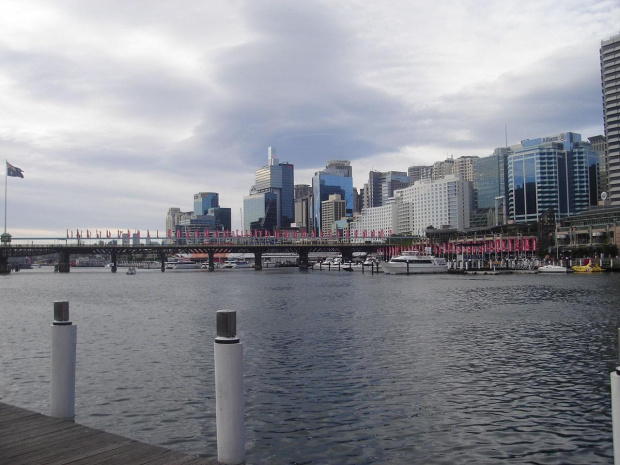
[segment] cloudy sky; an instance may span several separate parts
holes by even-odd
[[[25,178],[8,178],[8,231],[15,237],[65,236],[67,229],[164,231],[168,207],[192,210],[194,192],[218,191],[221,206],[233,208],[233,229],[241,227],[240,212],[257,168],[267,163],[267,147],[275,146],[280,160],[295,164],[295,183],[310,183],[313,173],[323,168],[329,158],[352,161],[355,187],[362,187],[370,170],[389,171],[464,155],[486,156],[505,143],[505,126],[509,143],[571,130],[585,137],[603,134],[599,58],[600,41],[620,33],[620,2],[616,0],[434,0],[337,1],[139,0],[4,0],[0,5],[0,151],[10,163],[24,170]]]

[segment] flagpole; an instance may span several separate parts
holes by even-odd
[[[8,181],[8,162],[9,161],[5,160],[5,196],[4,227],[4,234],[6,234],[7,230],[6,226],[7,224],[7,195],[8,189],[7,191]]]

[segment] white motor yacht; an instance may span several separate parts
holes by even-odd
[[[421,255],[414,251],[404,251],[402,254],[394,257],[388,262],[383,262],[379,265],[385,274],[423,274],[444,273],[448,273],[448,267],[446,259],[429,255]]]

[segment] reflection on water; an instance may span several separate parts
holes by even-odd
[[[43,269],[22,272],[0,278],[3,294],[0,331],[1,366],[0,389],[2,401],[45,413],[49,410],[49,333],[53,300],[70,300],[72,321],[78,325],[77,422],[119,434],[212,458],[216,458],[212,353],[216,309],[237,309],[239,333],[245,348],[245,382],[248,463],[515,463],[610,463],[612,454],[608,375],[617,362],[616,335],[620,275],[576,276],[511,275],[507,276],[395,276],[279,269],[260,272],[170,272],[142,271],[131,277],[102,270],[78,270],[62,276]]]

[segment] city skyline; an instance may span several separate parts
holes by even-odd
[[[430,164],[451,156],[486,156],[505,144],[505,124],[509,146],[523,139],[572,130],[585,138],[603,134],[599,52],[601,42],[619,33],[620,7],[615,1],[577,2],[479,2],[476,9],[440,2],[430,5],[391,1],[376,6],[357,1],[304,4],[285,2],[186,2],[183,10],[163,2],[136,3],[110,2],[86,5],[72,1],[50,2],[28,1],[5,5],[0,22],[0,82],[3,113],[0,117],[0,148],[6,159],[26,172],[26,179],[9,179],[7,231],[15,236],[64,235],[66,229],[164,229],[163,219],[170,206],[190,211],[192,195],[200,191],[219,192],[221,204],[232,209],[232,229],[242,229],[239,212],[256,168],[263,165],[265,147],[276,146],[281,162],[295,165],[295,184],[307,184],[329,159],[351,160],[355,187],[362,187],[370,171],[406,171],[409,166]]]

